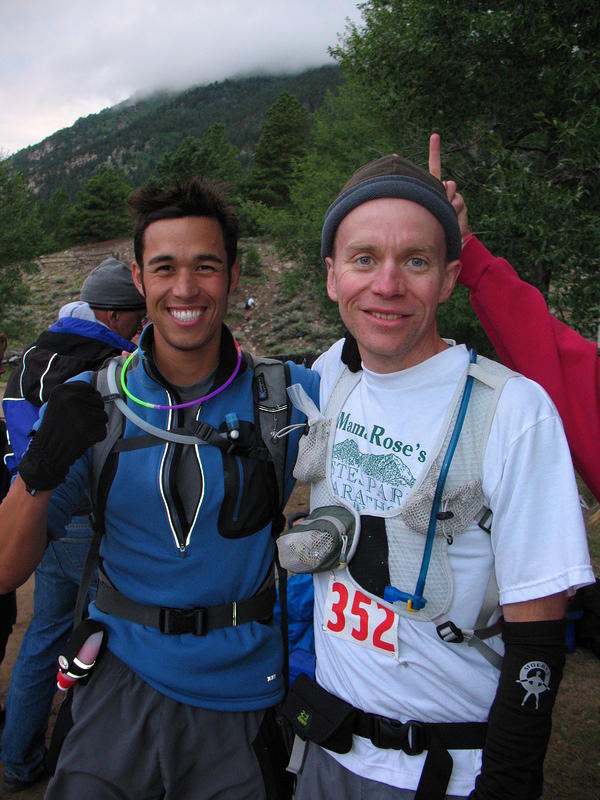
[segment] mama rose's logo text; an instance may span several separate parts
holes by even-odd
[[[359,422],[352,420],[350,412],[346,413],[343,411],[338,415],[337,428],[343,430],[367,441],[371,444],[380,447],[393,453],[402,454],[406,459],[416,455],[419,462],[423,463],[426,459],[427,452],[421,449],[420,443],[412,444],[393,439],[391,436],[385,436],[385,427],[375,424],[369,430]]]

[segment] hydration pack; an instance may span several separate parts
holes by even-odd
[[[104,514],[107,498],[117,469],[120,452],[165,444],[165,439],[151,432],[124,439],[126,405],[121,396],[114,391],[114,383],[109,380],[110,373],[122,369],[125,359],[121,356],[110,360],[94,375],[95,386],[103,397],[108,418],[107,435],[103,441],[93,447],[92,456],[91,495],[93,509],[91,520],[95,533],[84,568],[75,613],[76,624],[84,617],[87,587],[99,558],[100,543],[105,531]],[[277,510],[272,522],[273,535],[277,536],[283,529],[285,522],[283,515],[287,445],[286,427],[289,422],[292,406],[286,391],[289,381],[289,368],[279,360],[243,353],[247,367],[253,370],[254,418],[263,444],[245,455],[271,462],[276,476],[278,496],[275,506]],[[188,444],[208,444],[234,451],[238,446],[234,440],[229,440],[209,425],[203,423],[197,431],[177,430],[173,433],[189,440]]]
[[[498,401],[507,381],[517,374],[496,363],[473,353],[472,360],[464,374],[450,403],[434,457],[401,509],[384,517],[361,516],[349,502],[334,495],[329,475],[335,438],[335,426],[344,402],[361,379],[361,373],[343,367],[333,388],[326,409],[320,412],[300,387],[291,387],[289,391],[296,407],[306,414],[311,424],[308,432],[301,440],[294,474],[297,479],[311,483],[311,516],[317,520],[324,508],[336,503],[354,515],[354,527],[351,546],[340,550],[341,559],[329,569],[344,568],[348,579],[361,591],[399,615],[434,623],[441,638],[450,643],[466,642],[475,647],[496,667],[502,662],[500,656],[483,641],[499,632],[496,624],[485,626],[498,611],[498,591],[493,569],[480,613],[472,629],[458,628],[447,616],[454,592],[454,582],[447,551],[454,538],[475,521],[489,536],[493,513],[484,503],[482,488],[483,458]],[[373,539],[359,569],[353,563],[364,526]],[[388,553],[387,563],[382,563],[380,552]],[[286,541],[286,553],[292,551]]]

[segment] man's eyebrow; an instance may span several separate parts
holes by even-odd
[[[215,254],[213,253],[200,253],[194,256],[194,261],[211,261],[220,264],[225,264],[224,260]],[[148,266],[158,263],[170,262],[175,260],[175,256],[168,254],[159,254],[149,259],[147,263]]]
[[[375,245],[373,243],[369,243],[368,240],[362,241],[358,240],[354,240],[347,243],[343,248],[344,251],[365,250],[369,250],[374,249]]]
[[[431,242],[426,242],[422,243],[414,244],[409,243],[403,246],[403,254],[406,256],[418,253],[423,253],[428,255],[432,255],[436,253],[437,248],[435,244]],[[368,240],[355,240],[347,243],[341,250],[344,253],[351,253],[363,251],[366,252],[371,252],[378,249],[378,245]]]

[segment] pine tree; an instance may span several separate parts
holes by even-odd
[[[310,115],[293,94],[285,91],[279,97],[267,113],[254,154],[254,161],[247,182],[247,193],[250,198],[274,206],[283,206],[289,203],[290,191],[294,181],[297,163],[306,151],[310,127]]]
[[[21,303],[27,295],[28,287],[23,281],[23,271],[27,269],[33,258],[41,252],[44,238],[37,204],[24,176],[21,172],[11,175],[7,161],[0,161],[0,316],[7,306]]]
[[[78,193],[72,216],[73,233],[76,241],[100,241],[119,237],[128,233],[131,227],[126,205],[126,200],[133,188],[123,171],[115,167],[104,167],[84,183],[82,190]]]

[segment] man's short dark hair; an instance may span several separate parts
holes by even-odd
[[[128,202],[134,218],[134,250],[136,262],[143,269],[144,234],[147,227],[155,221],[193,216],[215,218],[221,225],[229,272],[236,259],[239,227],[235,209],[227,202],[223,185],[196,177],[185,181],[179,181],[168,187],[149,185],[140,189],[129,198]]]

